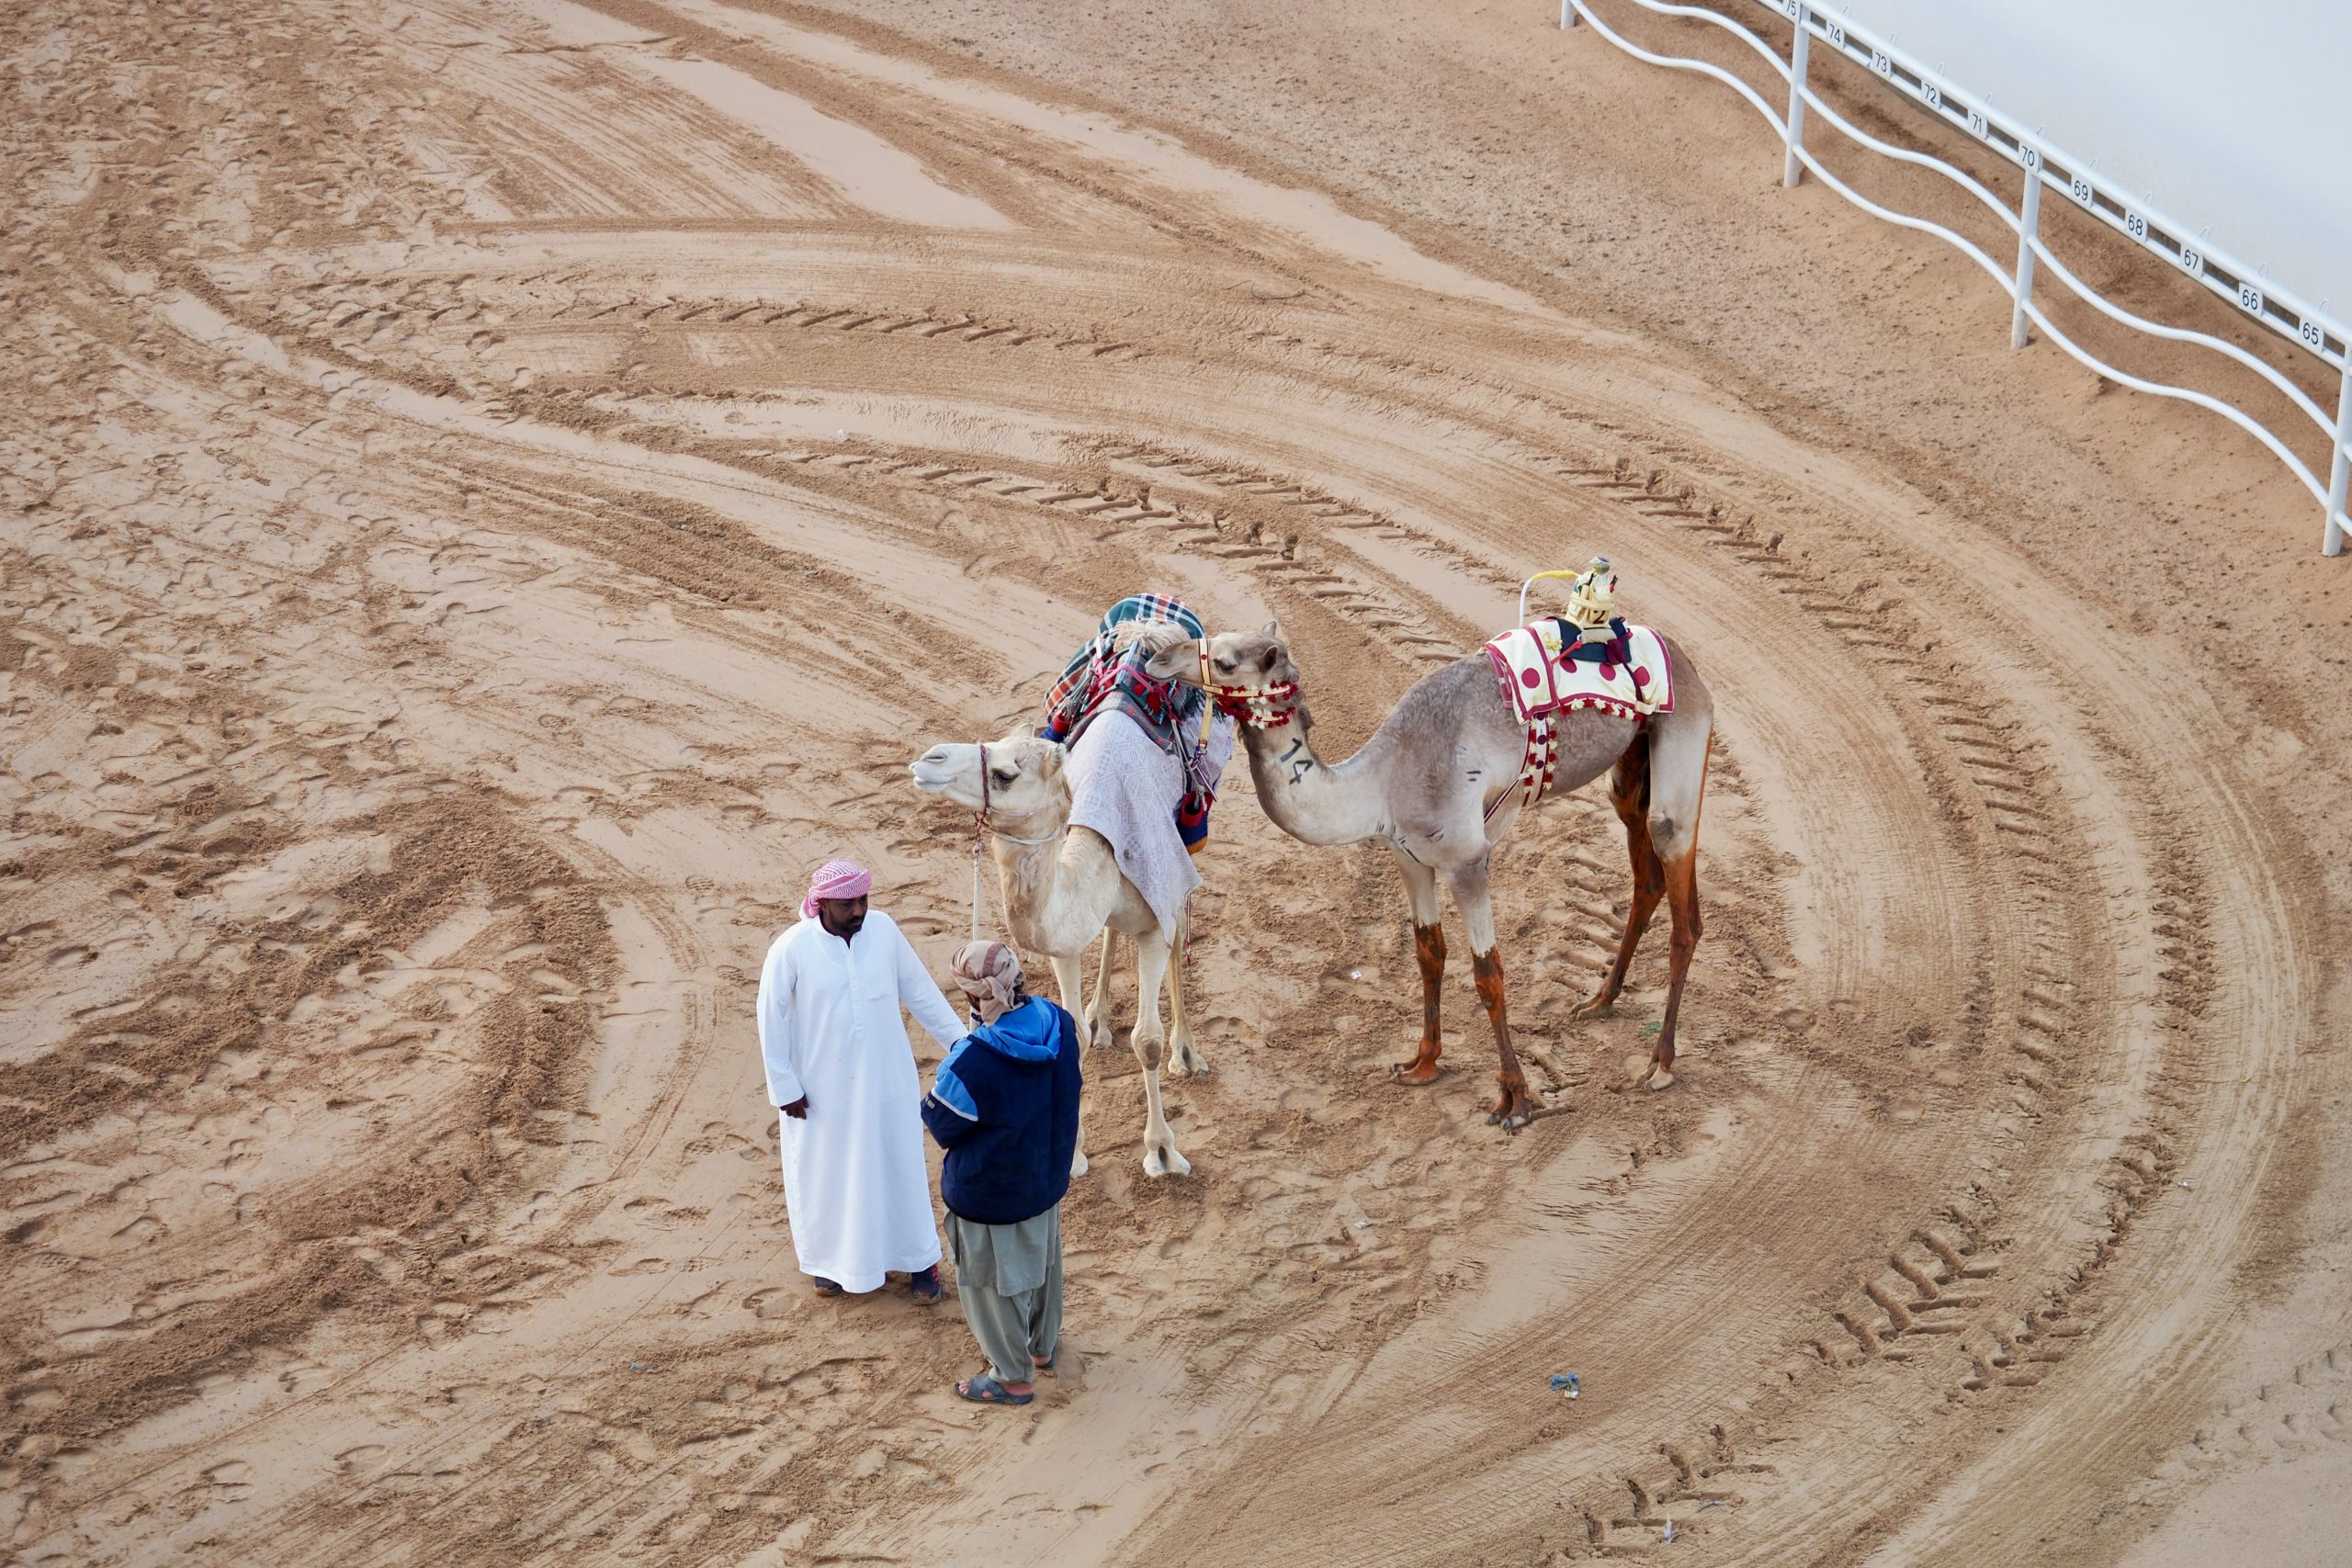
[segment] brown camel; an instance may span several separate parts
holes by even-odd
[[[1441,982],[1446,955],[1436,888],[1441,874],[1449,881],[1470,941],[1477,991],[1486,1007],[1500,1055],[1500,1093],[1488,1120],[1516,1129],[1537,1110],[1512,1047],[1489,891],[1489,853],[1514,826],[1525,796],[1515,782],[1527,754],[1527,736],[1483,650],[1431,672],[1407,692],[1372,739],[1347,761],[1327,764],[1312,750],[1310,716],[1298,691],[1299,675],[1278,622],[1258,633],[1224,633],[1198,642],[1154,633],[1150,673],[1205,687],[1238,716],[1260,801],[1277,827],[1306,843],[1332,845],[1378,839],[1389,843],[1406,885],[1422,985],[1424,1024],[1418,1055],[1394,1070],[1397,1081],[1425,1085],[1438,1075]],[[1671,643],[1674,709],[1638,720],[1590,708],[1555,714],[1557,753],[1554,788],[1572,790],[1610,771],[1611,801],[1626,829],[1634,893],[1614,963],[1596,993],[1574,1016],[1610,1016],[1644,931],[1662,897],[1670,906],[1672,927],[1669,987],[1648,1082],[1653,1090],[1671,1086],[1677,1017],[1690,960],[1702,930],[1696,887],[1697,832],[1712,736],[1712,700],[1689,654]]]

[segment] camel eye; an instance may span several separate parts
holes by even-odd
[[[1014,771],[1001,768],[991,769],[993,782],[1000,786],[1006,786],[1014,781],[1017,775]]]
[[[1261,671],[1269,672],[1273,669],[1276,659],[1276,650],[1270,647],[1261,656]]]
[[[1232,671],[1236,666],[1236,661],[1228,655],[1220,654],[1215,657],[1213,662],[1216,667],[1221,671]]]

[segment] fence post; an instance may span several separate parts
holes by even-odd
[[[2348,347],[2339,401],[2331,467],[2324,549],[2324,556],[2336,557],[2343,553],[2346,531],[2342,520],[2347,502],[2347,482],[2352,477],[2352,347]]]
[[[1804,94],[1807,75],[1810,33],[1806,25],[1810,9],[1799,4],[1796,10],[1787,117],[1787,131],[1783,186],[1792,188],[1798,186],[1804,174],[1799,155],[1803,141],[1804,105]]]
[[[2027,305],[2031,296],[2034,273],[2034,242],[2037,235],[2039,209],[2041,189],[2041,157],[2036,150],[2020,145],[2020,153],[2025,165],[2025,186],[2022,201],[2016,278],[2013,292],[2012,347],[2019,350],[2028,344],[2030,335]]]
[[[1574,0],[1561,0],[1561,14],[1560,28],[1564,30],[1573,28],[1577,24],[1577,18]]]

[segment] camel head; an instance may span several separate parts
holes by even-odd
[[[1303,734],[1313,723],[1300,696],[1298,672],[1278,621],[1270,621],[1260,633],[1220,633],[1199,642],[1186,639],[1167,647],[1155,647],[1144,663],[1149,675],[1203,688],[1214,694],[1220,709],[1240,718],[1245,732],[1263,737],[1295,721]]]
[[[914,784],[925,793],[942,795],[973,811],[987,809],[1012,818],[1027,818],[1045,812],[1064,817],[1069,807],[1069,789],[1064,772],[1066,750],[1060,744],[1027,735],[1019,734],[982,744],[943,744],[933,747],[909,765]],[[986,784],[983,787],[982,756],[986,761]]]
[[[1193,685],[1257,690],[1299,681],[1299,675],[1279,621],[1271,621],[1258,633],[1230,632],[1216,634],[1207,638],[1205,660],[1199,651],[1200,645],[1187,638],[1156,649],[1146,661],[1146,671],[1157,679],[1179,681]]]

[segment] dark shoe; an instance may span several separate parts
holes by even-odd
[[[942,1298],[942,1289],[937,1264],[910,1276],[910,1294],[916,1302],[926,1304],[934,1303]]]
[[[987,1374],[980,1374],[958,1382],[955,1386],[959,1397],[974,1403],[1017,1405],[1026,1405],[1035,1398],[1034,1393],[1013,1393]]]
[[[843,1288],[834,1280],[821,1277],[813,1277],[813,1288],[820,1296],[832,1297],[843,1294]]]

